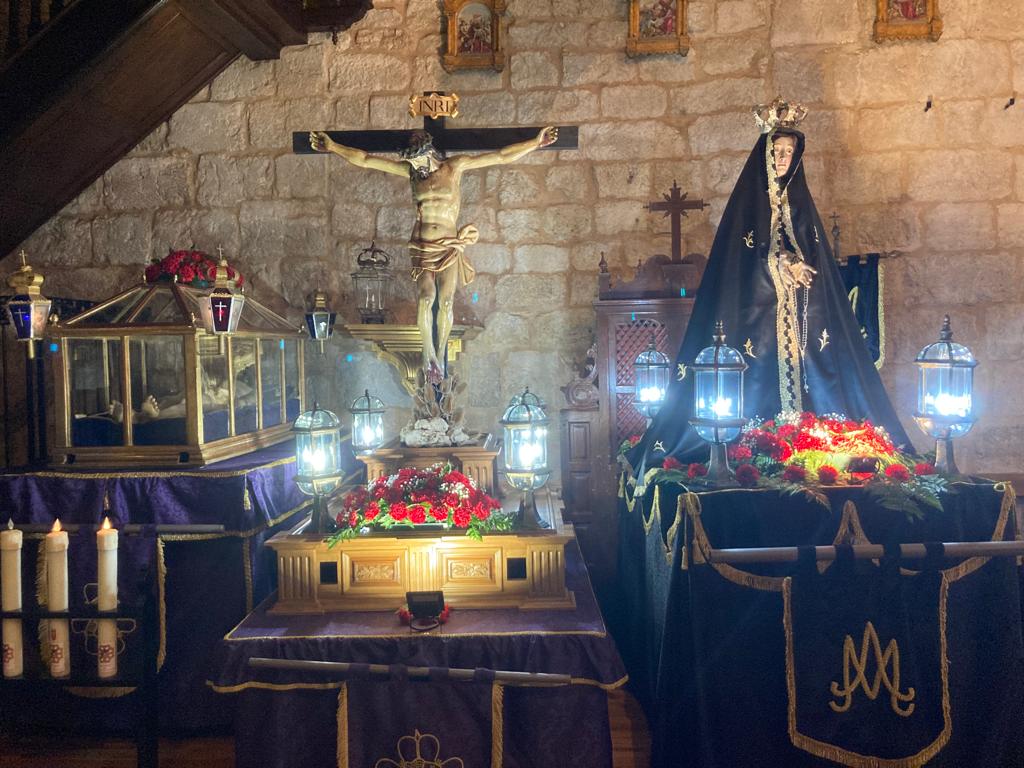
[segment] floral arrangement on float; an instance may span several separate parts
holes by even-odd
[[[860,486],[884,508],[903,512],[914,519],[923,516],[921,505],[941,509],[939,497],[947,488],[947,479],[936,472],[934,464],[897,450],[884,429],[869,422],[852,420],[840,415],[819,416],[810,412],[785,414],[764,421],[754,420],[744,428],[739,440],[729,447],[728,455],[735,468],[735,477],[740,486],[772,488],[790,494],[800,494],[827,507],[828,501],[821,488],[839,486]],[[709,468],[703,463],[683,464],[670,455],[664,459],[655,480],[710,487],[705,479]],[[627,440],[622,447],[628,451]]]
[[[340,529],[328,539],[329,546],[373,529],[389,530],[398,527],[413,528],[430,526],[464,531],[471,538],[481,540],[484,533],[512,530],[515,514],[502,512],[500,502],[479,489],[473,480],[447,463],[437,463],[425,469],[406,467],[389,476],[378,478],[366,487],[360,486],[343,497],[343,511],[336,517]]]
[[[217,261],[201,250],[176,250],[170,249],[168,255],[159,260],[154,259],[146,268],[144,275],[147,283],[166,282],[174,281],[198,289],[212,288],[216,275]],[[239,271],[227,266],[228,279],[234,281],[237,287],[241,287],[244,282],[244,277]]]

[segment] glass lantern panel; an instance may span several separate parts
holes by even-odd
[[[81,322],[76,324],[81,326],[94,325],[105,325],[112,324],[122,321],[133,310],[140,300],[148,291],[151,286],[141,285],[132,289],[116,300],[101,308],[93,309],[83,313]]]
[[[184,445],[187,441],[187,399],[185,389],[183,342],[182,336],[145,336],[131,339],[129,347],[129,367],[131,379],[132,409],[134,414],[133,441],[135,445]]]
[[[298,417],[300,410],[299,383],[299,356],[298,341],[293,339],[284,339],[284,384],[286,415],[286,420],[292,422]]]
[[[203,421],[203,442],[209,442],[230,437],[230,405],[229,382],[226,351],[227,344],[225,339],[212,336],[200,336],[198,340],[202,398],[201,417]]]
[[[959,367],[948,368],[940,366],[921,368],[918,395],[918,412],[928,417],[937,418],[934,427],[931,431],[932,436],[938,437],[947,433],[953,438],[967,433],[973,424],[973,368]],[[951,423],[955,418],[964,420]]]
[[[352,435],[353,447],[357,450],[371,450],[380,446],[384,441],[384,422],[382,413],[354,413],[353,418],[353,431]]]
[[[259,343],[260,355],[260,374],[262,382],[262,402],[263,428],[282,424],[282,358],[281,339],[261,339]]]
[[[695,399],[694,408],[696,418],[711,420],[726,420],[742,418],[742,373],[738,371],[720,371],[716,373],[712,371],[698,371],[695,376]],[[740,434],[740,427],[718,428],[712,426],[702,425],[695,428],[703,440],[711,442],[730,442]]]
[[[154,288],[153,292],[145,301],[139,313],[132,322],[139,324],[149,324],[162,321],[167,322],[177,319],[180,314],[169,285]]]
[[[72,445],[79,447],[94,446],[120,446],[124,444],[123,431],[123,400],[121,382],[121,341],[113,339],[83,339],[69,338],[63,343],[67,362]]]
[[[230,340],[232,352],[232,375],[234,382],[234,402],[235,434],[240,435],[257,431],[257,403],[255,359],[256,353],[256,339],[235,337]]]

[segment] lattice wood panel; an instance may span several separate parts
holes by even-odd
[[[657,320],[649,319],[641,319],[615,326],[615,359],[616,381],[612,383],[616,396],[615,433],[619,442],[632,435],[642,433],[646,427],[646,418],[633,407],[633,396],[632,389],[635,383],[634,364],[637,356],[649,346],[652,331],[655,336],[656,347],[672,359],[676,351],[667,349],[668,337],[666,326]]]

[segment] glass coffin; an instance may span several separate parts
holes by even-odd
[[[53,340],[58,342],[58,353],[54,355],[57,427],[56,463],[119,466],[199,465],[240,455],[290,438],[290,424],[304,408],[303,330],[247,296],[240,307],[237,331],[229,336],[215,336],[205,331],[201,317],[209,293],[175,283],[156,283],[139,285],[51,328]]]

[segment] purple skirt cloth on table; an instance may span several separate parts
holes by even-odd
[[[442,758],[461,757],[466,765],[489,764],[495,724],[478,712],[491,712],[492,688],[487,683],[420,682],[355,676],[346,681],[344,718],[339,713],[342,678],[297,671],[279,671],[249,668],[248,660],[256,657],[395,665],[570,674],[575,684],[556,688],[502,687],[500,720],[501,766],[611,766],[611,750],[606,691],[626,683],[625,669],[601,616],[576,542],[566,545],[567,583],[578,603],[574,610],[542,611],[453,609],[449,622],[429,633],[414,633],[401,625],[393,612],[339,612],[321,615],[268,615],[269,599],[223,639],[211,684],[221,692],[240,693],[236,722],[236,758],[238,766],[337,766],[336,743],[339,717],[347,722],[349,765],[386,758],[397,761],[398,741],[416,731],[430,733],[441,742]]]
[[[294,443],[288,442],[204,467],[163,470],[115,470],[62,468],[58,470],[0,475],[0,523],[51,525],[55,520],[89,527],[69,537],[69,582],[71,611],[84,606],[84,585],[96,581],[95,527],[107,515],[117,529],[126,524],[223,525],[225,533],[193,537],[165,536],[163,550],[166,569],[164,634],[166,659],[160,675],[161,728],[165,733],[226,730],[233,713],[205,684],[210,656],[224,634],[274,588],[276,568],[272,553],[263,551],[262,544],[273,533],[296,522],[309,500],[295,485]],[[54,710],[68,713],[61,721],[78,732],[130,730],[135,725],[140,706],[134,693],[115,699],[89,699],[64,693],[31,702],[35,692],[12,693],[0,685],[0,708],[22,728],[50,727]],[[119,536],[119,599],[122,605],[139,605],[151,586],[155,551],[151,537]],[[23,597],[29,605],[34,598],[36,556],[42,536],[26,537],[23,552]],[[95,660],[72,640],[72,666],[95,665]],[[141,632],[126,637],[126,643],[138,642]]]

